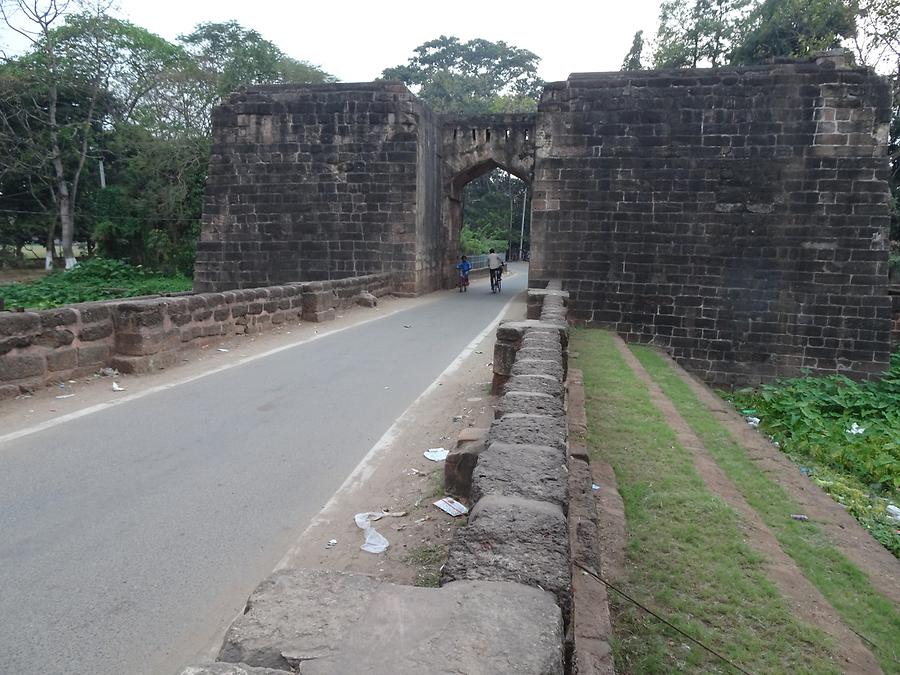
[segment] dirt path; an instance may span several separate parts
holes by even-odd
[[[832,636],[839,654],[846,662],[840,665],[846,673],[877,673],[882,672],[875,658],[853,631],[844,624],[835,610],[814,585],[810,583],[794,561],[783,550],[774,535],[725,474],[667,396],[663,392],[620,338],[615,337],[615,344],[620,354],[635,374],[647,387],[654,406],[662,413],[683,447],[692,454],[697,471],[708,489],[720,497],[741,515],[748,545],[766,560],[766,572],[798,616]]]
[[[874,588],[894,602],[900,604],[900,562],[864,529],[846,510],[824,491],[798,471],[796,465],[756,430],[749,426],[739,414],[706,386],[664,355],[670,366],[690,387],[699,400],[705,404],[759,468],[786,491],[811,519],[827,533],[832,543],[855,565],[867,575]]]

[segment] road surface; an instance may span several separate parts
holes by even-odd
[[[481,281],[466,294],[443,291],[434,300],[262,358],[0,443],[0,674],[75,673],[130,675],[172,673],[197,655],[242,607],[250,591],[267,575],[299,534],[381,436],[472,339],[496,317],[508,299],[526,287],[525,268],[504,280],[504,295],[493,296]]]

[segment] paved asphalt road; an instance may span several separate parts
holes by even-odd
[[[393,422],[494,317],[513,294],[525,288],[525,270],[505,280],[504,295],[495,297],[481,287],[465,295],[443,291],[437,300],[54,427],[0,444],[0,674],[168,675],[192,658],[239,610],[252,588],[273,568],[292,542]]]

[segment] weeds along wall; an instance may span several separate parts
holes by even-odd
[[[865,377],[885,371],[888,365],[891,303],[887,293],[889,198],[885,153],[890,109],[888,86],[871,72],[846,66],[839,57],[736,69],[579,74],[546,87],[539,107],[532,229],[532,286],[557,277],[571,294],[570,320],[613,329],[631,341],[659,344],[690,369],[717,385],[742,385],[800,373],[802,368]]]

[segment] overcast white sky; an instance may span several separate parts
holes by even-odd
[[[547,81],[563,80],[572,72],[619,70],[636,29],[651,34],[656,28],[659,0],[555,0],[510,2],[459,0],[437,3],[428,1],[296,0],[289,2],[238,0],[118,0],[118,15],[171,41],[179,34],[190,32],[198,22],[234,20],[256,30],[292,57],[312,62],[344,81],[369,81],[377,77],[384,68],[405,63],[416,46],[442,34],[456,36],[462,40],[480,38],[507,43],[530,50],[541,57],[540,76]],[[22,43],[13,41],[5,25],[0,33],[0,45],[18,52]]]

